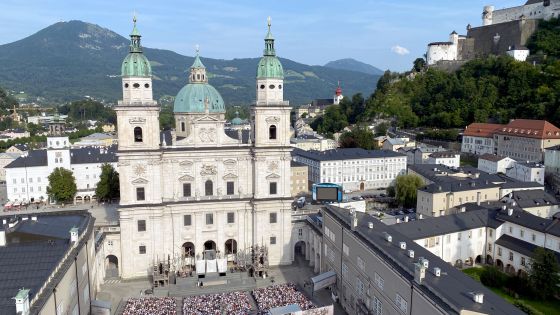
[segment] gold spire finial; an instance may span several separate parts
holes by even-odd
[[[268,16],[267,21],[268,27],[270,31],[271,23],[271,18],[272,17]]]
[[[137,21],[136,12],[134,9],[133,16],[133,22],[135,25]]]

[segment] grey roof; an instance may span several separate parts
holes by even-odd
[[[544,186],[541,184],[537,182],[527,182],[510,179],[508,177],[508,182],[501,184],[502,189],[506,189],[525,188],[540,188],[544,191]]]
[[[527,161],[516,160],[516,164],[524,166],[530,168],[545,168],[545,166],[543,163]]]
[[[403,139],[397,138],[386,138],[384,142],[386,141],[387,142],[392,145],[405,145],[406,143]]]
[[[417,147],[413,150],[423,153],[438,152],[445,151],[447,150],[441,147],[429,146],[420,146],[418,147]]]
[[[72,149],[70,150],[71,158],[71,164],[76,164],[99,163],[111,163],[119,161],[116,155],[117,147],[118,146],[114,145],[106,148],[84,147],[85,148]]]
[[[498,315],[503,314],[524,314],[520,310],[462,272],[442,260],[406,236],[397,231],[392,225],[386,225],[366,214],[358,213],[358,225],[353,233],[367,246],[404,278],[410,280],[410,285],[425,294],[427,298],[433,301],[447,313],[459,313],[465,310],[470,310],[481,313]],[[426,272],[426,276],[420,286],[414,280],[414,264],[419,257],[423,257],[429,260],[430,269],[437,267],[441,268],[441,277],[436,277],[430,272]],[[350,225],[350,218],[348,210],[332,206],[325,206],[324,211],[337,220],[348,229]],[[399,246],[400,241],[407,242],[407,249],[413,249],[417,258],[409,258]],[[479,292],[484,294],[484,303],[480,304],[473,301],[470,292]],[[386,242],[384,232],[392,236],[392,242]],[[368,228],[368,223],[373,224],[373,228]]]
[[[456,192],[475,190],[488,188],[499,187],[499,185],[495,184],[488,180],[482,179],[471,179],[467,181],[461,180],[450,182],[445,182],[433,183],[424,187],[418,189],[424,191],[431,193]]]
[[[78,227],[80,233],[93,227],[93,219],[87,211],[74,211],[69,213],[54,213],[38,215],[37,222],[30,219],[24,221],[20,216],[18,225],[11,228],[3,227],[7,233],[6,237],[8,242],[6,246],[0,246],[0,296],[0,314],[15,314],[15,302],[13,298],[21,288],[30,289],[29,300],[33,299],[52,274],[56,266],[60,263],[69,248],[70,228]],[[13,215],[0,218],[1,219],[14,219]],[[12,242],[12,237],[17,237],[20,242]]]
[[[239,140],[239,134],[238,130],[230,129],[225,129],[225,134],[231,138]],[[241,139],[243,144],[247,144],[249,143],[250,131],[251,130],[241,130]]]
[[[498,155],[490,154],[487,153],[480,156],[479,159],[488,160],[488,161],[497,162],[502,160],[506,158],[508,158],[503,156]]]
[[[318,140],[323,139],[316,135],[310,134],[301,134],[294,138],[292,138],[290,139],[294,141],[301,140]]]
[[[528,257],[532,257],[535,250],[538,246],[533,244],[516,238],[509,235],[504,234],[497,240],[496,240],[495,244],[517,252]],[[554,251],[557,260],[560,264],[560,253]]]
[[[439,152],[435,152],[430,154],[429,157],[436,158],[453,158],[458,155],[459,155],[459,153],[451,151],[443,151]]]
[[[292,160],[291,162],[290,160],[290,166],[293,167],[307,167],[307,165],[302,163],[298,162]]]
[[[367,150],[359,148],[342,148],[323,151],[318,151],[312,150],[306,151],[296,148],[293,151],[293,155],[297,155],[317,161],[346,160],[356,159],[373,158],[384,158],[403,157],[407,156],[393,151],[387,150]]]
[[[482,171],[470,166],[465,166],[457,168],[452,168],[444,165],[436,164],[413,164],[408,166],[409,169],[429,180],[435,183],[466,181],[475,179],[488,181],[492,183],[503,183],[508,180],[496,174],[490,174]]]
[[[500,221],[509,222],[522,226],[526,227],[533,230],[538,231],[560,237],[560,229],[558,226],[558,219],[547,219],[537,216],[525,211],[514,209],[511,216],[507,214],[507,210],[505,211],[501,210],[497,213],[495,218]]]
[[[26,156],[22,156],[13,161],[4,167],[7,168],[32,167],[43,166],[47,166],[48,163],[47,158],[47,150],[30,150]]]
[[[110,163],[119,161],[116,155],[116,146],[109,146],[111,147],[103,148],[87,147],[74,149],[70,149],[71,159],[71,164],[103,163]],[[22,156],[13,161],[4,168],[36,167],[41,166],[48,166],[47,151],[49,150],[30,150],[26,156]]]
[[[441,235],[479,228],[486,227],[490,224],[495,225],[500,223],[493,218],[493,211],[486,209],[480,209],[473,211],[461,212],[456,214],[452,214],[436,217],[431,217],[419,220],[406,222],[393,225],[394,229],[400,233],[414,240],[440,235]]]
[[[556,205],[560,204],[556,198],[543,190],[539,189],[533,190],[526,190],[514,191],[511,193],[511,197],[520,207],[524,209],[534,207],[539,207],[549,205]]]

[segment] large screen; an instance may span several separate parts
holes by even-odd
[[[337,201],[338,199],[338,188],[336,187],[317,187],[316,190],[316,200],[319,201]]]

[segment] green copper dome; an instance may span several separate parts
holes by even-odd
[[[189,83],[180,90],[175,99],[174,106],[174,113],[205,113],[207,105],[209,113],[225,112],[224,102],[218,91],[212,86],[208,84]]]
[[[276,56],[274,45],[274,38],[271,33],[270,29],[271,25],[270,18],[268,20],[268,32],[265,38],[265,48],[263,56],[259,62],[257,69],[257,79],[263,79],[267,78],[282,79],[284,78],[282,65],[280,61]]]
[[[134,26],[131,35],[131,41],[129,53],[123,61],[121,68],[121,75],[124,77],[128,76],[147,77],[151,77],[151,66],[147,58],[143,55],[142,48],[140,41],[141,36],[136,26],[136,18],[133,18]]]
[[[200,60],[197,48],[197,53],[193,64],[190,69],[189,83],[181,89],[175,98],[174,107],[174,113],[204,113],[208,110],[209,113],[225,112],[224,102],[219,92],[212,86],[208,82],[208,78],[206,73],[206,69]]]

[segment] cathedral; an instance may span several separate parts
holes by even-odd
[[[114,244],[113,254],[118,255],[120,276],[125,279],[149,275],[153,265],[162,260],[190,257],[202,260],[206,251],[212,251],[232,262],[238,254],[250,252],[255,246],[267,249],[267,258],[270,265],[290,264],[293,258],[290,249],[292,228],[291,224],[290,163],[291,159],[290,136],[290,106],[283,96],[283,67],[276,55],[269,19],[263,56],[257,65],[255,86],[257,93],[256,101],[251,107],[251,130],[236,130],[226,129],[224,102],[219,92],[210,84],[208,73],[197,52],[185,85],[176,96],[174,104],[175,131],[161,133],[159,127],[160,105],[153,99],[152,72],[150,63],[143,53],[140,34],[134,20],[129,53],[121,64],[123,98],[116,107],[118,126],[118,168],[120,175],[120,244]]]

